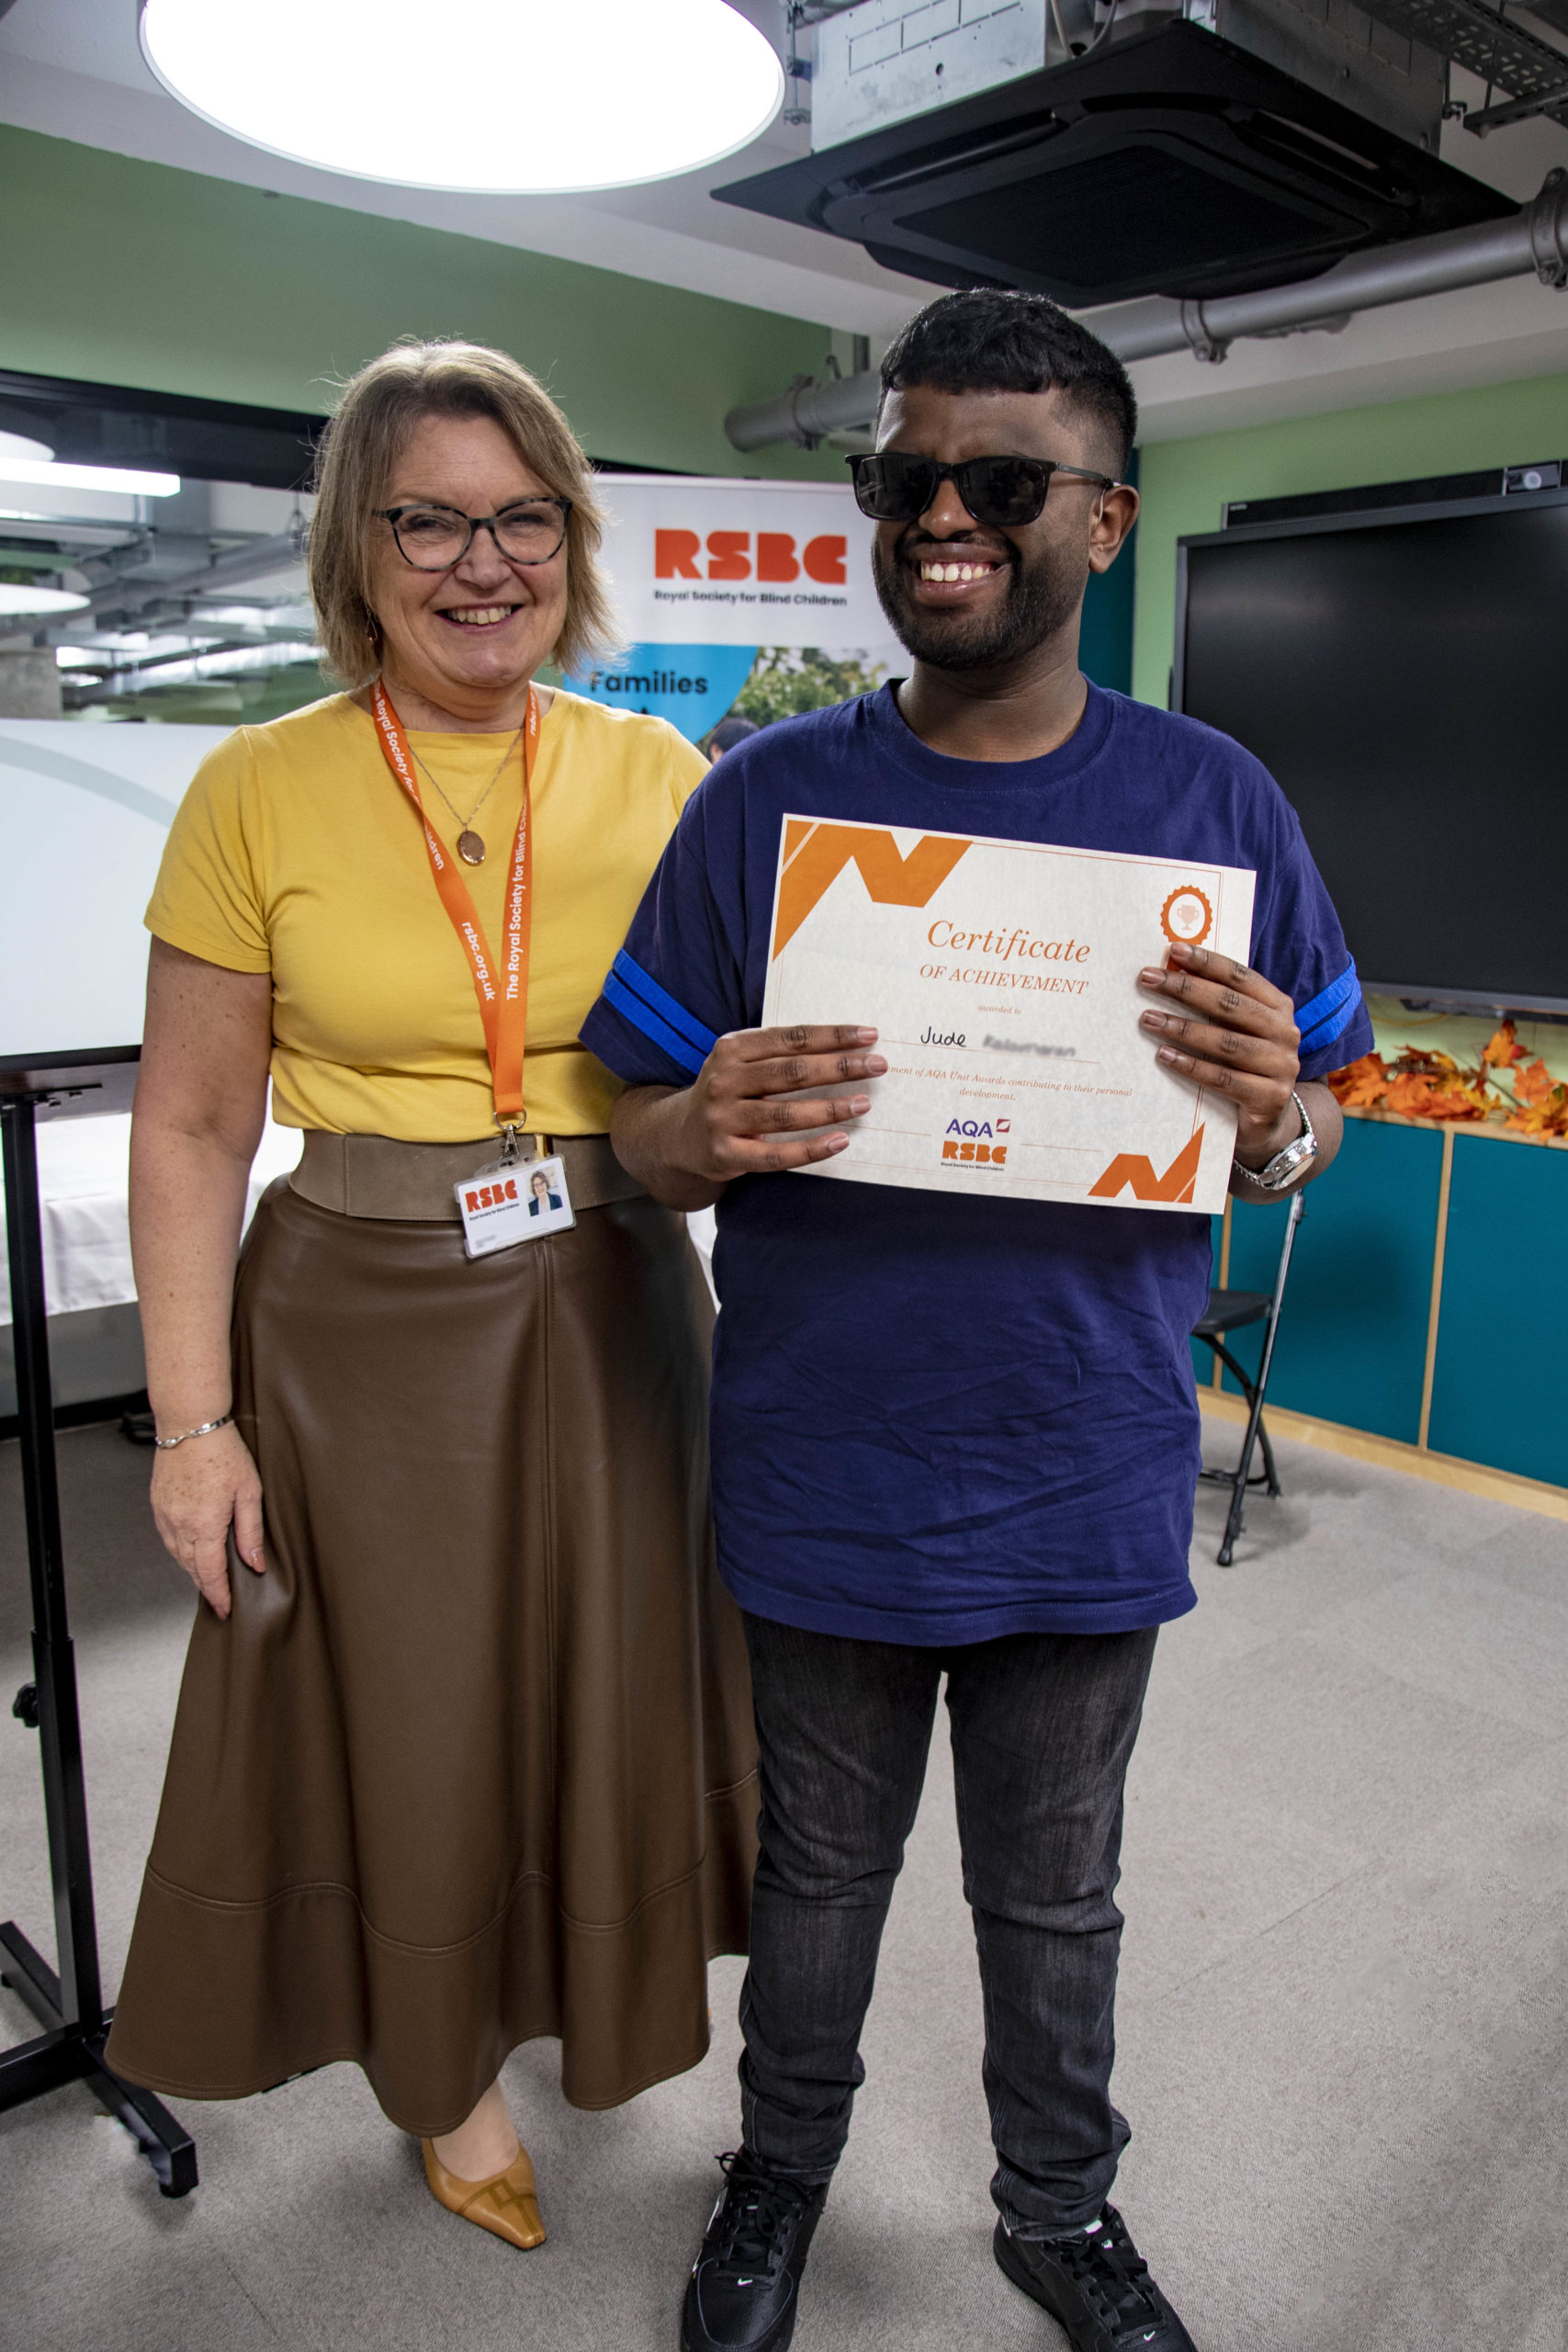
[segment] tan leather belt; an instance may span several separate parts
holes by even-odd
[[[306,1129],[301,1160],[288,1181],[297,1194],[316,1205],[344,1215],[368,1219],[461,1223],[453,1187],[500,1157],[500,1138],[495,1136],[471,1142],[423,1144],[368,1135],[343,1135]],[[524,1139],[524,1159],[558,1155],[564,1161],[572,1205],[580,1211],[641,1195],[644,1189],[615,1159],[607,1135],[552,1137],[527,1134]]]

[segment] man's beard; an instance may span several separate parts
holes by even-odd
[[[988,612],[968,613],[958,607],[931,608],[915,604],[901,557],[906,541],[888,558],[879,539],[873,542],[874,580],[884,612],[900,641],[912,657],[935,668],[962,671],[1004,666],[1030,654],[1070,622],[1082,593],[1082,580],[1067,580],[1041,560],[1027,570],[1015,551],[1008,556],[1009,579],[1003,599]],[[914,541],[937,560],[940,542]]]

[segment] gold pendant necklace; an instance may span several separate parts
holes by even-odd
[[[409,747],[415,760],[457,821],[460,829],[457,845],[459,856],[468,865],[478,866],[485,861],[487,845],[482,836],[474,829],[473,821],[505,767],[521,737],[521,726],[509,742],[499,764],[467,820],[463,818],[426,763],[410,742]]]

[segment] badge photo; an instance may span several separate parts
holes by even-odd
[[[466,1251],[470,1260],[572,1227],[576,1224],[563,1161],[558,1156],[500,1165],[481,1171],[454,1187],[463,1223]]]

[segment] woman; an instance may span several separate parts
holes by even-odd
[[[500,352],[436,343],[393,348],[351,382],[322,447],[310,568],[322,644],[352,691],[231,739],[205,762],[176,819],[147,922],[154,935],[132,1149],[132,1237],[158,1440],[152,1494],[160,1534],[201,1592],[164,1795],[112,2038],[112,2064],[134,2081],[183,2097],[242,2097],[335,2058],[358,2061],[389,2118],[423,2140],[427,2179],[440,2201],[522,2246],[543,2239],[533,2178],[496,2078],[515,2044],[559,2034],[566,2097],[605,2107],[697,2062],[706,2047],[705,1959],[744,1948],[756,1805],[750,1700],[739,1621],[711,1572],[705,1511],[706,1292],[681,1218],[655,1205],[614,1161],[605,1135],[616,1085],[576,1035],[704,761],[666,725],[534,684],[543,662],[579,663],[608,633],[592,474],[563,417],[532,377]],[[486,1171],[552,1153],[563,1162],[575,1227],[512,1238]],[[271,1075],[276,1115],[306,1130],[300,1169],[265,1195],[235,1266],[246,1179]]]

